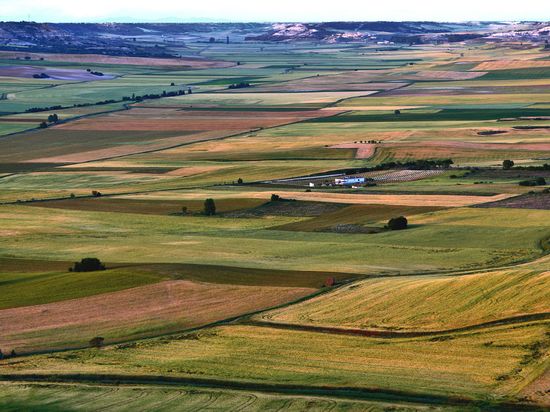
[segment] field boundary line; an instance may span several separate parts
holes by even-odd
[[[358,336],[389,339],[400,338],[411,338],[435,336],[481,330],[506,325],[527,323],[537,321],[550,320],[550,312],[532,314],[515,316],[463,327],[444,330],[424,331],[395,331],[333,327],[329,326],[320,326],[304,324],[295,324],[255,320],[247,320],[240,323],[249,326],[309,332]]]
[[[176,386],[190,386],[202,388],[219,389],[291,395],[314,396],[353,400],[394,401],[406,402],[424,405],[465,406],[492,409],[516,411],[539,411],[540,406],[507,400],[502,402],[482,400],[457,396],[447,396],[427,393],[365,387],[333,386],[326,385],[320,386],[311,386],[295,384],[283,384],[224,380],[218,379],[179,377],[169,377],[161,375],[146,375],[142,376],[115,374],[0,374],[0,381],[15,383],[41,382],[56,383],[87,383],[107,385],[140,385],[163,386],[167,385]]]

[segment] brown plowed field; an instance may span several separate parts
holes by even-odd
[[[113,143],[99,149],[77,151],[77,146],[73,146],[70,153],[64,144],[55,145],[60,155],[43,157],[27,158],[24,162],[41,163],[78,163],[166,149],[186,144],[220,138],[262,128],[277,126],[317,117],[332,115],[333,113],[317,111],[265,112],[237,112],[152,109],[135,108],[130,110],[92,118],[86,118],[52,127],[48,129],[53,138],[60,138],[61,134],[52,132],[71,132],[91,134],[98,134],[85,141],[82,147],[88,149],[91,142],[97,141],[103,133],[123,133],[126,137],[121,144]],[[145,132],[154,134],[149,140],[132,143],[132,132]],[[182,134],[172,137],[153,136],[158,133]]]
[[[153,334],[190,328],[288,302],[313,293],[314,289],[304,288],[272,287],[225,285],[201,283],[184,280],[172,280],[116,292],[47,304],[0,310],[0,346],[3,351],[14,349],[19,352],[48,348],[85,345],[92,337],[101,336],[105,338],[106,342],[146,336]]]
[[[96,118],[88,118],[56,126],[61,129],[71,130],[104,131],[118,130],[125,131],[151,130],[162,131],[189,131],[224,130],[244,130],[262,127],[268,127],[280,124],[296,122],[296,121],[329,115],[329,113],[317,111],[266,112],[234,111],[227,112],[219,111],[197,111],[193,110],[187,111],[178,110],[150,109],[136,108],[126,112],[120,112],[101,117],[101,122]]]

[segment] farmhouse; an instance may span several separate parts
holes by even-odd
[[[335,185],[345,186],[350,185],[356,184],[365,183],[365,178],[363,177],[344,177],[342,178],[336,178],[334,182],[335,182]]]

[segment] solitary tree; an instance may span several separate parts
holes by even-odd
[[[238,178],[237,183],[238,184],[240,185],[243,184],[243,179],[242,178]]]
[[[75,262],[73,267],[69,269],[69,271],[78,272],[88,272],[105,270],[105,265],[97,258],[91,258],[84,258],[79,262]]]
[[[48,116],[48,122],[51,123],[56,123],[60,120],[59,119],[58,115],[54,113]]]
[[[215,199],[209,198],[205,200],[204,205],[204,214],[208,216],[211,216],[216,214],[216,208],[214,200]]]
[[[512,168],[514,166],[514,162],[511,160],[508,159],[503,161],[502,166],[504,170],[508,170]]]
[[[394,114],[397,115],[401,114],[401,111],[399,109],[395,109],[397,110],[394,110]]]
[[[404,216],[400,216],[400,217],[393,218],[388,221],[387,227],[391,230],[401,230],[406,229],[408,225],[408,221],[407,220]]]
[[[49,127],[48,126],[46,122],[44,121],[40,123],[39,127],[44,129],[45,128]]]

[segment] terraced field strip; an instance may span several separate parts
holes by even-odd
[[[170,280],[150,285],[82,298],[66,300],[47,304],[0,310],[0,325],[2,332],[0,347],[4,351],[15,349],[18,353],[38,350],[86,346],[89,340],[98,335],[110,342],[132,339],[195,327],[249,312],[278,305],[312,294],[316,289],[305,288],[208,284],[182,280]]]
[[[414,276],[365,280],[341,287],[331,293],[322,295],[288,308],[279,309],[255,316],[255,320],[278,323],[277,327],[305,327],[333,333],[355,334],[367,336],[384,336],[388,337],[429,335],[477,329],[501,324],[518,323],[550,317],[550,272],[526,269],[510,269],[457,276]],[[529,290],[529,294],[521,294],[525,290]]]
[[[250,190],[238,192],[240,197],[245,198],[263,199],[268,200],[271,193],[275,193],[286,199],[335,203],[352,204],[377,205],[382,204],[400,206],[460,207],[477,204],[502,200],[516,195],[514,194],[501,194],[490,196],[466,195],[447,195],[439,194],[435,195],[427,194],[387,194],[367,193],[363,194],[345,193],[337,193],[325,191],[313,192],[293,191],[272,189],[272,191],[258,191]],[[165,195],[160,192],[152,192],[146,195],[127,195],[133,198],[156,197],[169,199],[203,199],[207,196],[222,199],[235,197],[235,193],[220,191],[214,192],[207,191],[195,193],[171,192]]]
[[[239,325],[228,325],[110,347],[103,350],[91,349],[2,360],[1,380],[37,380],[95,382],[118,382],[151,384],[168,383],[212,387],[236,388],[248,390],[295,391],[300,394],[319,393],[365,398],[382,393],[384,398],[402,396],[426,403],[448,403],[467,404],[486,401],[489,394],[495,403],[515,400],[514,395],[541,374],[536,364],[546,356],[535,349],[548,346],[548,321],[535,321],[511,327],[506,325],[438,337],[391,339],[349,336],[345,340],[340,335]]]
[[[26,376],[1,374],[0,381],[5,394],[11,396],[7,402],[0,399],[0,406],[7,403],[7,406],[29,405],[29,399],[19,400],[20,393],[13,386],[23,386],[26,393],[31,388],[34,395],[40,398],[34,402],[38,408],[43,408],[43,401],[53,404],[72,408],[85,405],[102,406],[109,410],[125,410],[137,400],[140,408],[171,406],[170,410],[187,411],[191,408],[218,408],[226,410],[233,406],[239,410],[270,410],[285,411],[312,409],[318,411],[349,410],[374,410],[390,408],[392,410],[428,410],[434,408],[438,410],[456,410],[456,408],[493,409],[504,411],[539,412],[541,407],[532,404],[512,401],[483,401],[454,396],[443,396],[426,393],[386,390],[373,387],[363,389],[351,387],[342,388],[329,386],[317,387],[302,385],[251,383],[229,380],[172,378],[161,376],[142,377],[110,374],[106,375],[81,374],[75,375],[30,374]],[[63,392],[63,399],[59,399],[59,395],[50,400],[52,388],[58,386],[57,392]],[[39,385],[47,385],[47,389],[41,391],[35,388]],[[115,386],[116,390],[109,387]]]
[[[206,408],[218,410],[247,411],[286,411],[312,409],[316,411],[347,410],[367,410],[386,407],[411,408],[411,403],[392,400],[383,401],[335,398],[319,395],[303,395],[287,393],[263,392],[233,389],[234,390],[209,388],[205,386],[187,386],[173,383],[155,384],[120,383],[116,384],[89,382],[72,383],[66,382],[39,382],[38,377],[35,381],[0,382],[0,409],[14,411],[18,410],[65,411],[80,409],[92,410],[128,411],[129,407],[141,410],[180,411],[184,412]]]
[[[451,334],[473,331],[490,328],[503,325],[519,325],[535,321],[543,321],[550,320],[550,312],[506,318],[480,324],[472,325],[460,328],[430,331],[397,331],[381,330],[359,329],[340,327],[316,326],[315,325],[282,323],[269,320],[265,321],[255,320],[244,321],[238,322],[241,324],[256,327],[261,327],[278,329],[331,334],[337,335],[358,336],[385,339],[412,338],[435,336],[443,336]]]

